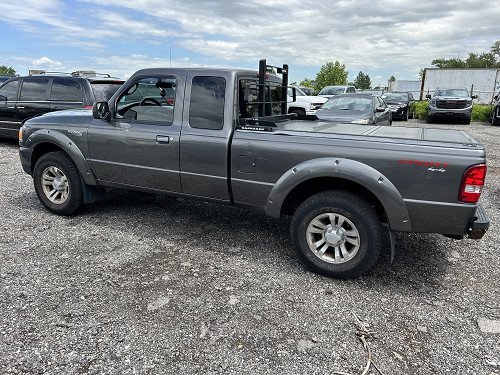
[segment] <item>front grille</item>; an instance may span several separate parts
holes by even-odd
[[[436,105],[437,108],[448,109],[462,109],[467,107],[467,101],[461,100],[437,100]]]

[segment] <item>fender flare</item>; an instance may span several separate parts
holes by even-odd
[[[362,186],[373,194],[381,203],[386,213],[391,231],[412,231],[410,216],[404,200],[399,192],[389,179],[372,167],[354,160],[341,158],[325,157],[311,160],[304,162],[293,167],[283,174],[276,183],[270,193],[265,208],[266,214],[273,217],[280,217],[285,200],[293,189],[300,184],[312,179],[322,177],[332,177],[350,181]]]
[[[30,148],[35,150],[37,146],[43,143],[48,143],[57,146],[67,153],[78,169],[83,180],[88,186],[97,185],[97,182],[93,173],[82,152],[69,137],[59,131],[46,129],[40,129],[30,135],[24,147]]]

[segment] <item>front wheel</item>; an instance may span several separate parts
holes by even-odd
[[[45,154],[36,162],[33,174],[34,184],[35,190],[40,201],[51,212],[62,215],[70,215],[76,211],[83,203],[83,190],[79,172],[70,158],[63,152],[58,151]]]
[[[370,269],[376,262],[382,249],[383,237],[383,229],[377,213],[366,201],[355,195],[344,191],[330,191],[314,195],[302,203],[293,216],[290,229],[292,242],[300,259],[315,272],[332,277],[346,279],[358,277]]]

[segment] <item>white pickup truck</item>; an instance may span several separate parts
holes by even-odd
[[[296,94],[296,99],[297,100],[293,101],[293,95],[292,88],[288,88],[288,92],[287,94],[288,98],[287,101],[288,113],[296,113],[302,115],[313,115],[319,107],[329,99],[327,98],[316,96],[309,96],[304,93],[298,86],[290,86],[295,88]]]

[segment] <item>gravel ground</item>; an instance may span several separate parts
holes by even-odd
[[[52,215],[41,206],[34,192],[31,177],[22,172],[15,142],[0,141],[0,216],[0,374],[333,374],[338,371],[360,375],[368,357],[356,333],[365,328],[372,332],[369,338],[373,361],[382,374],[500,374],[500,332],[500,295],[499,286],[500,128],[476,123],[465,125],[431,125],[464,129],[487,146],[489,170],[482,201],[493,223],[482,241],[448,239],[439,235],[396,234],[396,258],[392,266],[386,253],[369,274],[356,280],[342,281],[319,276],[304,269],[291,249],[288,237],[288,221],[271,219],[262,214],[207,203],[110,190],[106,200],[88,206],[78,215],[70,218]],[[428,126],[416,120],[395,125]]]

